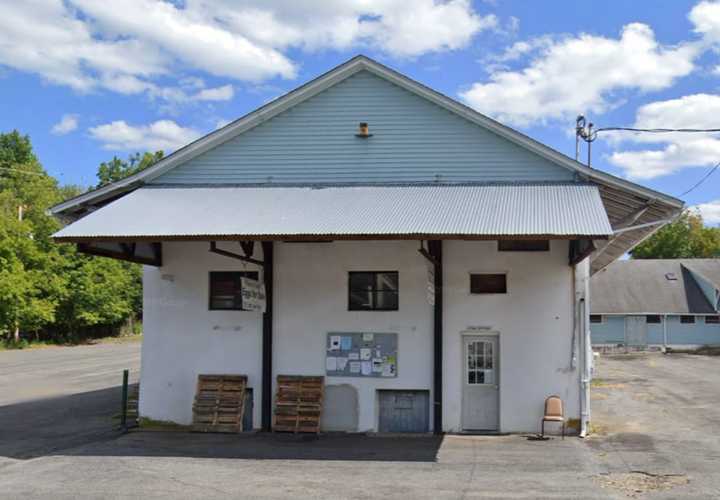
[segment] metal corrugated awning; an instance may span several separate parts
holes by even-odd
[[[484,239],[509,237],[544,238],[606,238],[613,232],[597,187],[587,184],[495,184],[491,185],[437,186],[367,186],[314,188],[310,187],[143,187],[93,212],[53,235],[57,241],[134,241],[252,239],[302,239],[306,238],[363,239],[475,238]]]

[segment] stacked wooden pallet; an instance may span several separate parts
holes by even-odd
[[[245,402],[245,392],[247,384],[247,375],[199,375],[195,399],[193,407],[193,430],[205,432],[220,432],[237,433],[242,432],[242,427]]]
[[[273,430],[283,432],[306,433],[320,433],[320,422],[323,406],[324,384],[324,376],[298,376],[278,375],[277,380],[277,392],[275,402],[275,410],[273,418]]]

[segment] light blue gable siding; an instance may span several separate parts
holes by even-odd
[[[678,315],[667,316],[667,327],[668,345],[720,345],[720,324],[706,324],[704,317],[698,316],[694,324],[682,324]],[[591,340],[593,344],[625,344],[625,316],[604,316],[604,322],[591,324]],[[663,323],[658,324],[648,324],[648,344],[662,345],[664,341]]]
[[[254,184],[271,182],[276,184],[333,183],[547,181],[568,181],[573,179],[572,172],[524,149],[438,106],[367,71],[361,71],[336,85],[155,179],[153,183],[176,184]],[[355,136],[360,122],[368,122],[372,138],[364,139]]]
[[[697,317],[695,324],[681,324],[679,316],[668,316],[668,344],[685,345],[683,344],[700,345],[716,345],[720,344],[720,325],[714,324],[706,324],[703,318]]]
[[[590,325],[591,335],[591,340],[593,344],[621,344],[625,342],[624,320],[624,316],[604,316],[603,323],[593,323]]]

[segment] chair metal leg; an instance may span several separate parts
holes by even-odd
[[[565,421],[563,421],[562,426],[562,439],[564,440],[565,437],[566,427]]]
[[[544,438],[544,426],[545,422],[544,418],[541,422],[541,437]]]

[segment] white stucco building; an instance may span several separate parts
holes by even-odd
[[[588,277],[618,257],[683,208],[681,201],[587,167],[363,56],[355,58],[275,101],[176,152],[141,173],[60,204],[52,212],[74,221],[54,236],[59,241],[77,244],[80,251],[144,263],[144,310],[140,413],[147,418],[189,424],[198,374],[246,374],[252,393],[252,428],[270,430],[276,375],[325,375],[324,429],[354,431],[537,431],[546,396],[557,395],[564,400],[567,417],[587,426],[589,374]],[[266,312],[244,309],[241,277],[265,284]]]

